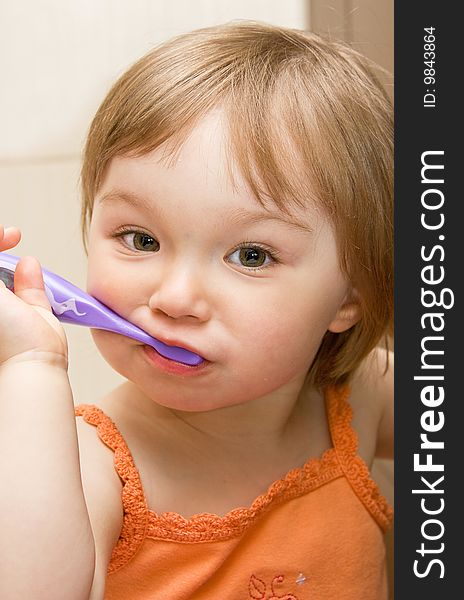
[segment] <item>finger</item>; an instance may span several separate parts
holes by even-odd
[[[28,256],[20,259],[16,266],[14,281],[14,290],[16,295],[24,301],[31,305],[43,308],[51,312],[50,304],[45,293],[42,273],[39,261],[35,257]]]
[[[2,225],[0,225],[0,250],[7,250],[16,246],[19,242],[21,238],[21,232],[18,228],[14,227],[5,227]]]

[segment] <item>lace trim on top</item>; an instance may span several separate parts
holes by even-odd
[[[346,477],[350,483],[354,491],[384,531],[390,527],[393,519],[393,509],[381,493],[375,481],[371,478],[369,470],[365,462],[358,454],[358,435],[351,425],[353,411],[348,400],[350,390],[347,385],[341,388],[329,387],[326,391],[326,401],[329,423],[333,443],[340,464]]]
[[[80,405],[75,408],[75,415],[83,417],[86,422],[96,427],[99,438],[114,452],[114,461],[115,469],[123,484],[122,495],[122,501],[124,512],[123,523],[118,542],[113,552],[108,570],[108,574],[122,567],[135,553],[147,535],[148,509],[141,482],[139,473],[134,463],[131,453],[118,429],[111,419],[98,407],[91,405]]]
[[[120,538],[113,552],[108,571],[110,573],[119,569],[134,555],[146,536],[171,541],[194,543],[225,540],[240,535],[255,521],[266,512],[279,504],[306,494],[341,476],[345,475],[357,495],[383,530],[387,530],[392,520],[392,509],[380,493],[376,484],[371,478],[366,464],[357,454],[358,441],[356,433],[351,426],[352,410],[348,402],[349,390],[348,386],[340,388],[329,388],[326,392],[326,403],[330,429],[334,446],[324,452],[320,458],[311,458],[301,467],[293,469],[283,478],[275,482],[247,508],[237,508],[222,516],[206,513],[197,514],[187,519],[178,513],[168,512],[159,514],[148,510],[139,473],[134,463],[131,453],[116,426],[107,415],[96,406],[82,405],[76,407],[76,415],[81,416],[90,424],[96,426],[99,437],[114,453],[115,468],[123,484],[122,498],[124,510],[124,518]]]
[[[336,478],[343,476],[334,448],[330,448],[324,452],[321,458],[313,458],[309,460],[301,467],[293,469],[283,478],[275,482],[269,487],[267,492],[257,497],[249,508],[242,507],[232,510],[223,516],[207,513],[196,514],[188,519],[175,512],[156,513],[150,510],[149,516],[148,535],[154,538],[182,542],[201,542],[218,541],[232,538],[240,535],[255,521],[267,511],[281,503],[308,493]]]

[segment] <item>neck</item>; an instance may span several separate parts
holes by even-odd
[[[261,447],[266,444],[277,444],[290,437],[298,428],[307,426],[309,416],[310,396],[315,393],[305,386],[303,380],[288,382],[285,387],[264,396],[240,404],[203,412],[195,412],[181,411],[157,405],[138,393],[137,406],[153,423],[163,421],[168,428],[185,439],[197,440],[231,450],[243,448],[245,443],[250,451],[253,446]]]

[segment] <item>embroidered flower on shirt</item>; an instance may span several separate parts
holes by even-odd
[[[293,594],[288,594],[278,595],[275,591],[275,585],[283,583],[284,579],[283,575],[274,576],[270,585],[270,591],[268,596],[267,585],[263,580],[253,575],[251,575],[249,583],[249,598],[256,600],[299,600],[298,597]]]

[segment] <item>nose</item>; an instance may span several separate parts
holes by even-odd
[[[207,321],[210,316],[210,305],[205,287],[204,276],[199,273],[199,269],[192,268],[192,265],[185,265],[181,267],[173,265],[162,274],[149,300],[149,308],[156,313],[163,314],[172,319],[184,319],[201,322]]]

